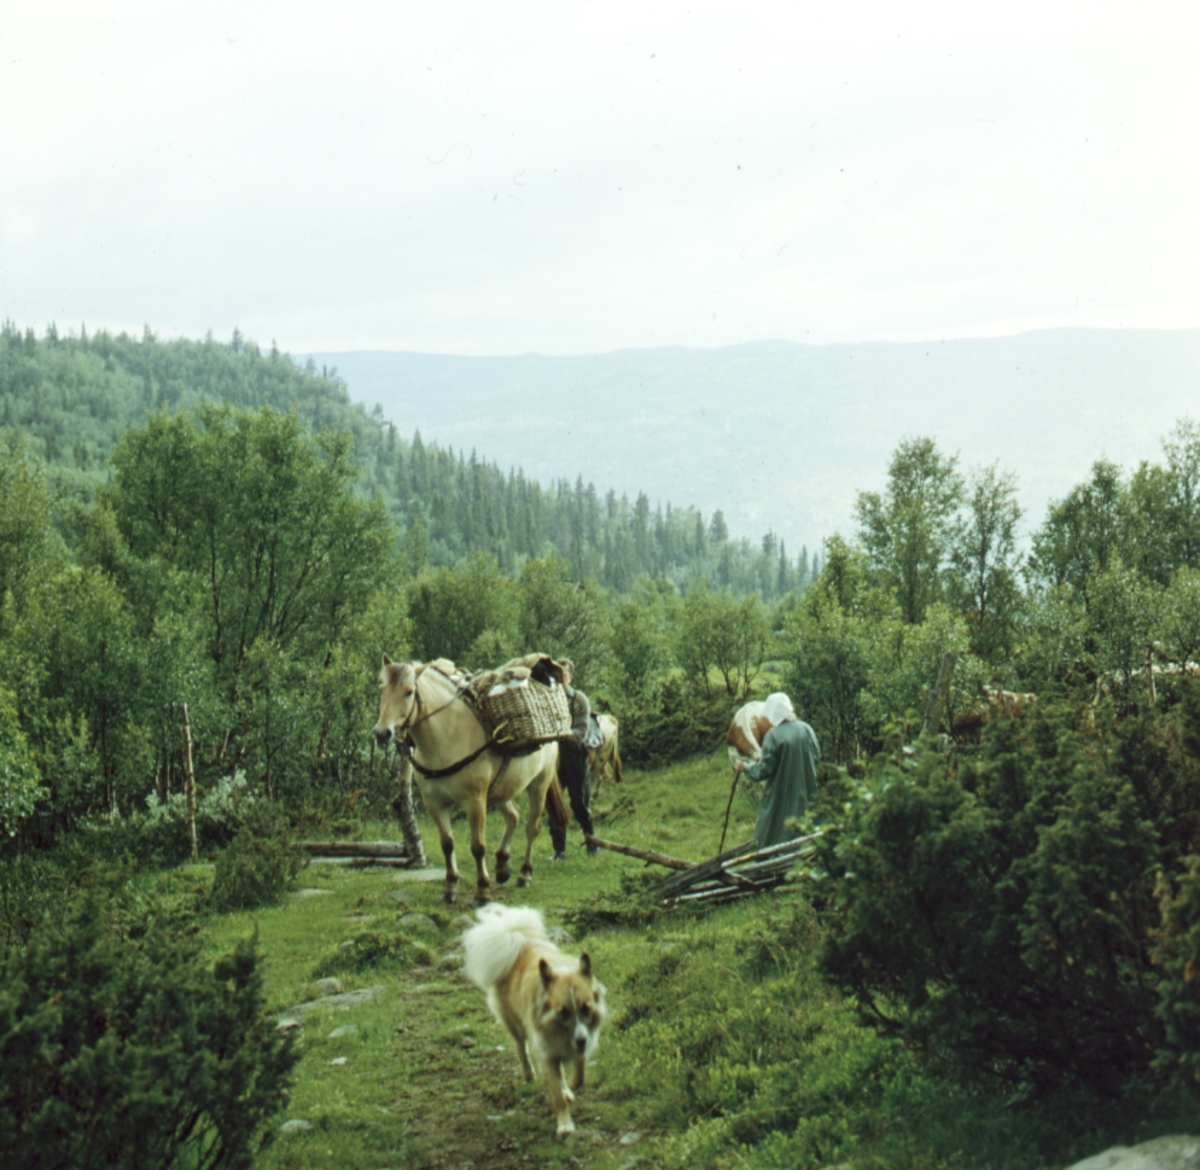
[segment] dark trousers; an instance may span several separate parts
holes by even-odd
[[[569,799],[572,812],[585,836],[593,836],[593,824],[590,809],[590,801],[592,793],[592,778],[586,749],[571,740],[560,741],[558,777]],[[550,835],[555,852],[563,852],[566,844],[566,821],[559,821],[547,805]]]

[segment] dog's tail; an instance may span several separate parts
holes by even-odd
[[[530,943],[548,941],[540,911],[526,907],[509,907],[493,904],[482,907],[477,913],[478,922],[466,931],[463,937],[465,956],[463,969],[468,978],[484,991],[488,991],[510,971],[524,947]]]

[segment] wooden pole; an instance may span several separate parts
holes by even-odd
[[[187,816],[192,862],[198,862],[198,846],[196,820],[197,806],[190,725],[186,703],[182,703],[183,758],[186,786],[187,808]]]
[[[656,852],[618,844],[589,835],[586,839],[587,845],[593,845],[637,858],[645,861],[654,863],[680,870],[689,870],[693,868],[693,863]]]
[[[723,827],[718,850],[718,854],[723,852],[732,805],[738,781],[738,772],[734,767],[732,782],[728,801],[724,819]]]

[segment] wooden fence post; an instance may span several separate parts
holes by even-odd
[[[183,761],[186,785],[187,818],[192,862],[198,862],[198,846],[196,820],[197,806],[190,725],[186,702],[181,704],[183,737]]]

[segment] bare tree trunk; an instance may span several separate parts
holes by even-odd
[[[424,867],[426,863],[422,840],[417,822],[413,790],[413,769],[411,761],[406,753],[401,753],[401,766],[397,794],[393,804],[399,820],[407,852],[414,867]]]
[[[946,710],[951,678],[955,666],[957,654],[948,651],[944,656],[940,667],[937,682],[927,704],[921,734],[923,736],[937,732],[942,713]]]
[[[192,741],[187,707],[187,703],[182,703],[183,757],[187,803],[187,818],[192,862],[198,862],[198,846],[196,820],[197,812],[197,805],[195,781],[193,766]]]

